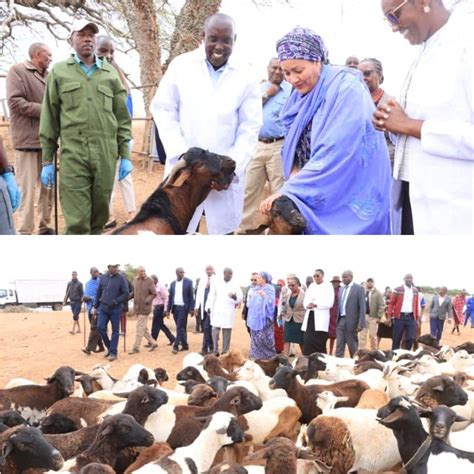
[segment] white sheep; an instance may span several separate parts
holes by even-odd
[[[249,360],[245,362],[245,364],[237,370],[236,374],[238,379],[248,381],[253,383],[258,392],[258,394],[262,400],[268,400],[277,397],[287,397],[287,392],[283,389],[270,389],[269,385],[270,377],[266,376],[262,368],[254,362]]]
[[[236,420],[230,413],[224,412],[216,412],[212,417],[207,427],[203,429],[199,435],[191,445],[179,448],[171,455],[163,457],[159,460],[145,465],[134,472],[141,474],[176,472],[178,468],[182,474],[190,474],[194,472],[206,472],[211,466],[217,452],[221,447],[243,441],[243,432]]]

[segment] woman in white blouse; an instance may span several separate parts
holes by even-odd
[[[304,297],[304,305],[306,312],[301,329],[304,333],[303,355],[309,355],[315,352],[323,353],[327,353],[326,346],[328,335],[330,316],[330,309],[334,302],[334,291],[331,284],[324,282],[324,274],[323,270],[319,269],[314,272],[314,282],[308,288]]]
[[[474,68],[474,7],[473,1],[458,1],[451,12],[446,9],[441,0],[382,0],[382,9],[394,32],[399,32],[413,45],[419,47],[419,52],[407,76],[399,102],[392,100],[378,107],[374,115],[374,126],[379,130],[392,132],[397,138],[394,168],[394,177],[400,191],[394,198],[394,206],[401,219],[402,233],[428,234],[472,234],[474,230],[474,102],[473,94]],[[395,223],[394,232],[400,232],[400,226]]]

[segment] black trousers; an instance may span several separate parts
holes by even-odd
[[[409,194],[409,182],[402,181],[402,187],[401,191],[402,195],[402,207],[401,230],[401,235],[414,235],[414,228],[412,212]]]
[[[162,330],[168,339],[170,343],[174,342],[175,338],[169,328],[165,325],[164,320],[164,305],[156,305],[153,310],[153,319],[152,324],[151,335],[153,339],[157,340],[160,330]]]
[[[328,331],[315,331],[314,318],[314,313],[315,312],[311,311],[308,318],[308,322],[306,330],[304,334],[303,355],[308,356],[313,353],[316,352],[327,354],[326,345],[328,337]]]

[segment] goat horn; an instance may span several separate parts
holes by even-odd
[[[163,186],[168,184],[173,181],[176,175],[180,170],[185,168],[187,164],[183,154],[178,159],[178,160],[177,164],[173,167],[168,176],[163,182],[162,184]]]

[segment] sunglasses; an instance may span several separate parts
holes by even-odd
[[[399,25],[400,24],[400,20],[399,19],[400,15],[399,11],[408,1],[409,0],[404,0],[399,6],[385,13],[385,17],[388,22],[393,26]]]

